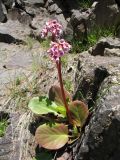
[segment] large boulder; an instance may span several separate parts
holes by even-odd
[[[93,13],[95,17],[95,24],[102,26],[110,26],[108,27],[115,25],[120,22],[120,11],[118,6],[116,2],[114,1],[116,0],[96,0],[99,2],[96,5]]]
[[[107,57],[101,56],[92,56],[88,54],[88,52],[81,54],[80,59],[79,57],[78,69],[76,75],[76,97],[82,99],[87,102],[89,107],[91,107],[94,111],[89,123],[88,124],[85,128],[85,131],[77,145],[74,149],[75,153],[75,155],[74,159],[77,160],[119,160],[120,154],[120,64],[119,66],[120,59],[116,56]]]

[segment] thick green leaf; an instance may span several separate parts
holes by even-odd
[[[54,150],[58,149],[64,146],[68,141],[68,127],[66,125],[62,124],[56,124],[51,127],[48,125],[44,124],[40,126],[39,126],[36,131],[35,136],[36,142],[41,146],[44,148]]]
[[[54,110],[52,109],[57,107],[57,105],[53,102],[51,102],[48,98],[42,97],[35,97],[31,99],[28,106],[31,110],[33,113],[41,115],[43,114],[54,113],[55,115],[59,114]]]
[[[57,105],[56,109],[55,107],[55,112],[56,110],[59,114],[60,112],[61,117],[65,118],[66,116],[66,110],[64,106],[61,106]]]
[[[65,113],[64,112],[62,109],[63,108],[65,107],[61,107],[61,113],[62,112],[64,113],[63,115],[58,113],[60,106],[57,106],[55,103],[55,102],[50,101],[48,98],[44,97],[35,97],[31,99],[28,106],[31,110],[33,113],[40,115],[51,113],[52,113],[61,117],[64,117]]]
[[[88,116],[89,112],[88,107],[83,102],[76,100],[77,101],[73,101],[73,102],[69,104],[69,108],[72,120],[72,122],[74,125],[82,127],[84,124]]]
[[[57,104],[63,106],[64,106],[64,102],[62,97],[61,88],[59,86],[55,85],[54,85],[50,88],[49,93],[49,99],[53,101]],[[66,101],[71,102],[72,100],[72,98],[69,92],[64,89],[64,90],[66,97]]]

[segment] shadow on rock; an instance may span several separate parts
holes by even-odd
[[[35,135],[36,130],[42,123],[43,125],[43,119],[37,117],[29,126],[29,130],[32,135]]]
[[[6,34],[0,33],[0,42],[8,43],[9,44],[13,43],[20,44],[24,44],[26,43],[22,40],[17,39],[8,34]]]
[[[109,76],[109,74],[107,70],[103,66],[99,66],[99,67],[94,68],[94,70],[88,74],[84,75],[86,76],[81,77],[82,80],[77,89],[73,97],[73,99],[80,99],[78,100],[84,99],[82,100],[86,99],[86,103],[87,103],[89,107],[93,106],[96,100],[97,94],[101,85],[105,78]],[[78,69],[81,66],[78,62]],[[82,70],[81,68],[80,70]]]

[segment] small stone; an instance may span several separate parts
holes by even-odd
[[[59,8],[58,8],[57,4],[53,4],[49,6],[48,9],[49,12],[52,13],[56,12]]]

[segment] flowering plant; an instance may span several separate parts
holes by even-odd
[[[42,116],[47,114],[47,124],[40,125],[37,129],[36,132],[35,137],[38,144],[43,147],[47,149],[54,149],[52,150],[58,149],[62,147],[67,143],[71,143],[74,140],[80,136],[79,130],[84,125],[89,113],[87,106],[82,102],[77,100],[72,102],[72,98],[69,92],[64,89],[61,70],[61,56],[62,56],[70,51],[71,47],[72,46],[63,39],[59,39],[62,33],[62,25],[57,22],[59,21],[55,20],[49,20],[51,21],[47,22],[41,33],[41,37],[44,38],[47,36],[49,31],[52,35],[51,38],[52,40],[50,46],[50,48],[47,52],[51,58],[56,64],[56,67],[58,71],[58,76],[60,84],[60,86],[53,85],[50,89],[49,92],[49,97],[35,97],[30,101],[29,106],[29,107],[32,111],[32,112],[46,119],[46,116],[44,117]],[[69,126],[71,127],[72,131],[71,135],[69,135],[70,131]],[[54,119],[51,119],[51,114],[54,115]],[[51,125],[51,122],[55,122]],[[50,125],[48,125],[48,121],[49,123]]]

